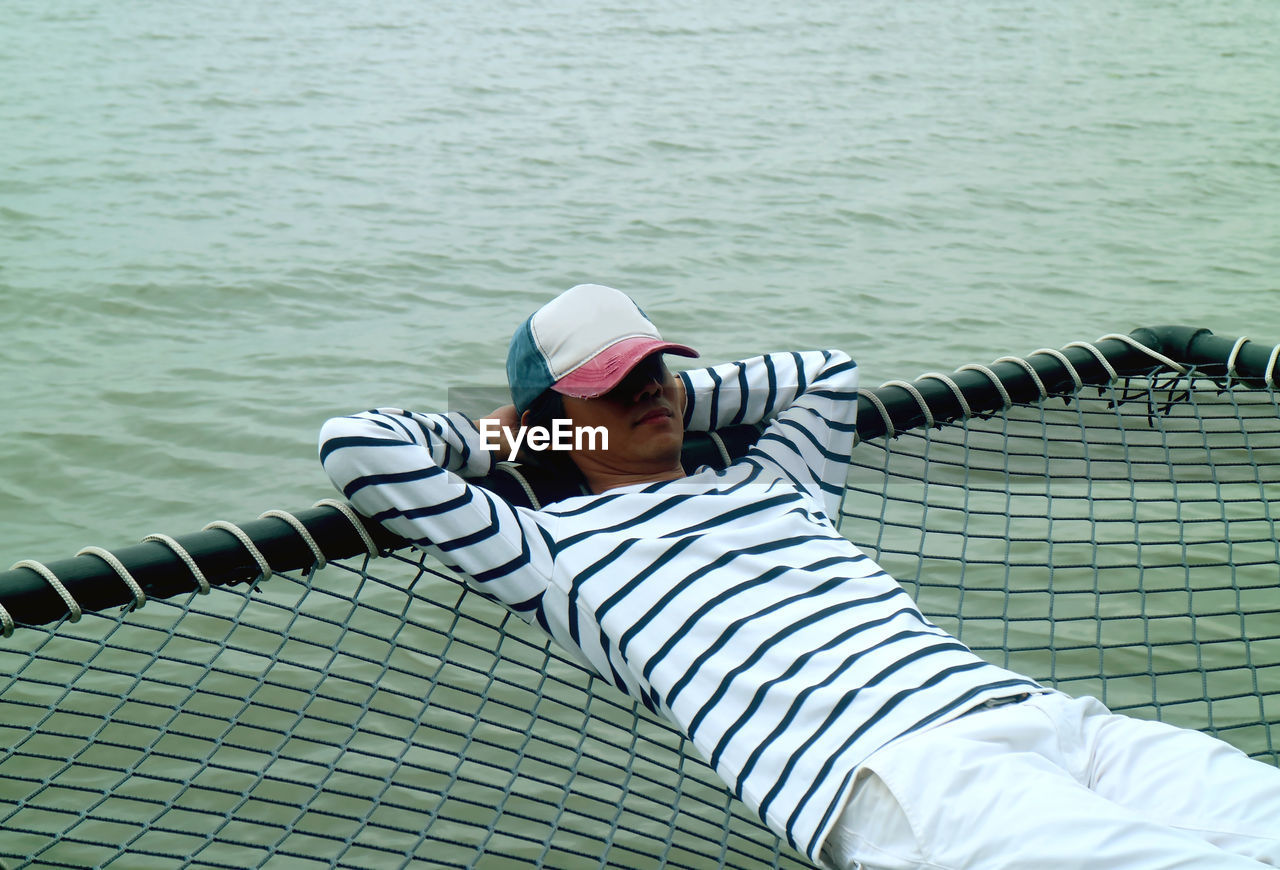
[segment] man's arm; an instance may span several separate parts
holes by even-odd
[[[532,513],[515,508],[489,492],[467,483],[463,478],[483,476],[492,470],[496,452],[484,449],[477,426],[462,414],[423,414],[395,409],[381,409],[327,421],[320,434],[320,458],[333,483],[359,511],[420,546],[429,547],[444,562],[458,567],[471,577],[473,587],[508,606],[529,621],[537,616],[551,570],[552,555]]]
[[[825,506],[828,517],[837,518],[848,471],[848,464],[856,433],[857,389],[857,366],[845,352],[835,350],[769,354],[709,368],[678,373],[688,397],[685,419],[686,430],[706,431],[737,424],[768,423],[756,446],[748,453],[748,459],[782,472],[812,493]]]

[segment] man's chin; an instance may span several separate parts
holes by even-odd
[[[682,435],[668,439],[664,439],[664,443],[654,445],[654,449],[650,455],[654,465],[669,468],[680,464],[683,441]]]

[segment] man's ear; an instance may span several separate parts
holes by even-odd
[[[531,416],[531,411],[527,409],[521,414],[519,422],[521,427],[528,427]]]

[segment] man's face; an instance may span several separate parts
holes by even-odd
[[[663,472],[678,463],[683,440],[683,392],[678,390],[675,378],[663,362],[661,353],[646,358],[632,369],[619,385],[603,396],[592,399],[581,399],[567,396],[563,399],[565,414],[576,426],[604,427],[608,434],[608,450],[577,450],[572,454],[581,469],[588,462],[592,467],[617,472],[632,473]]]

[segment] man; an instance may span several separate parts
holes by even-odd
[[[511,434],[552,409],[573,424],[609,436],[568,455],[592,492],[536,510],[513,507],[464,479],[489,473],[497,454],[466,417],[384,410],[331,420],[321,434],[321,457],[333,481],[357,508],[469,574],[471,585],[541,628],[601,677],[677,724],[734,792],[794,847],[828,866],[879,868],[1254,868],[1280,865],[1280,772],[1204,735],[1112,714],[1093,699],[1074,700],[981,659],[922,616],[905,591],[835,529],[855,433],[856,367],[840,352],[772,354],[673,376],[660,355],[696,356],[693,349],[665,342],[632,300],[610,287],[580,284],[543,306],[515,333],[507,359],[513,404],[493,416]],[[722,471],[680,467],[683,431],[768,421],[751,452]]]

